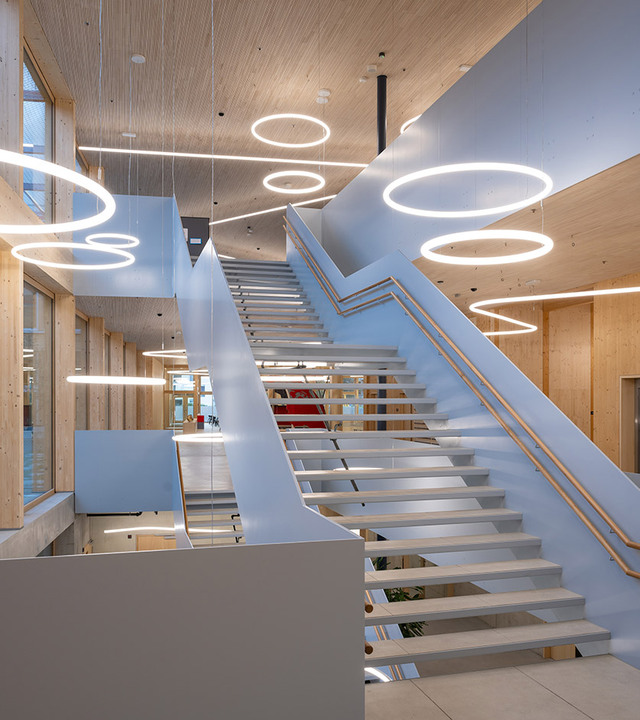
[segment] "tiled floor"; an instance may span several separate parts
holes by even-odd
[[[594,657],[480,671],[366,686],[366,720],[387,720],[392,717],[407,720],[636,720],[640,717],[640,671],[611,656]]]

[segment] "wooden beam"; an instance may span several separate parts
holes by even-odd
[[[88,375],[104,375],[105,368],[104,347],[104,318],[90,317],[88,324]],[[106,430],[106,396],[105,385],[88,385],[88,412],[87,425],[89,430]]]
[[[75,374],[75,297],[71,295],[55,295],[54,320],[55,325],[54,340],[54,417],[55,439],[54,451],[55,463],[54,486],[57,492],[74,491],[74,446],[76,418],[76,400],[75,387],[66,381],[67,376]]]
[[[8,250],[0,250],[0,335],[3,345],[0,355],[0,529],[14,529],[22,527],[24,514],[23,481],[23,362],[22,356],[23,338],[23,272],[22,263],[13,257]]]
[[[137,427],[137,394],[135,386],[127,386],[124,391],[124,429],[129,430],[135,430]],[[132,376],[137,374],[136,343],[127,343],[124,344],[124,374]]]
[[[75,171],[75,103],[71,100],[64,100],[56,97],[54,118],[55,126],[55,140],[54,151],[55,163]],[[73,198],[74,186],[71,182],[55,180],[54,185],[54,216],[56,222],[65,222],[73,219]],[[60,239],[67,241],[73,240],[71,233],[59,234]]]
[[[123,386],[112,385],[109,391],[109,430],[120,430],[124,429],[124,390]],[[110,370],[109,375],[124,375],[124,344],[123,333],[112,332],[110,342],[110,359],[109,366]]]
[[[23,0],[0,0],[0,109],[0,147],[17,152],[22,152],[23,132],[22,83],[23,21]],[[22,172],[20,168],[6,165],[3,169],[3,177],[15,192],[22,196]]]

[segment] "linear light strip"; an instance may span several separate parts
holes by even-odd
[[[489,336],[524,334],[537,331],[538,326],[486,310],[480,309],[488,306],[507,305],[512,303],[533,302],[538,302],[555,299],[561,299],[582,298],[633,293],[640,293],[640,286],[633,287],[558,293],[552,293],[541,295],[533,295],[513,297],[498,298],[476,302],[471,304],[469,309],[474,312],[513,324],[523,328],[519,330],[491,331],[482,334]]]
[[[214,221],[209,223],[210,226],[216,225],[265,214],[286,210],[287,206],[286,205],[255,212],[232,217]],[[310,200],[292,203],[292,206],[295,207],[312,204],[332,199],[336,197],[336,194]]]
[[[96,384],[119,385],[164,385],[167,381],[162,378],[151,378],[132,376],[113,376],[73,375],[66,378],[68,382],[75,384]]]
[[[311,165],[320,166],[366,168],[369,164],[332,161],[308,160],[251,156],[231,155],[167,151],[116,148],[101,148],[93,146],[82,146],[78,148],[84,152],[94,152],[156,156],[161,157],[169,157],[223,160],[287,164]]]

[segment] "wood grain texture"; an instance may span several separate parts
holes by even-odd
[[[109,430],[120,430],[124,429],[124,386],[112,385],[109,389]],[[124,375],[124,342],[122,332],[112,332],[110,338],[109,352],[110,356],[109,367],[110,368],[109,375]]]
[[[75,298],[71,295],[59,295],[55,295],[54,312],[55,331],[54,336],[54,450],[55,464],[54,487],[57,492],[74,491],[75,468],[74,461],[74,448],[76,405],[75,387],[66,381],[67,376],[75,375]]]
[[[640,376],[640,294],[595,297],[594,305],[594,441],[613,462],[619,463],[620,451],[620,378],[624,376]],[[598,283],[596,288],[630,287],[640,285],[640,274],[632,274],[610,281]]]
[[[366,74],[369,63],[389,76],[389,142],[397,136],[402,123],[426,109],[461,77],[460,64],[475,64],[538,4],[540,0],[484,0],[480,12],[477,0],[448,0],[445,4],[418,0],[323,0],[261,0],[257,2],[218,0],[214,3],[215,102],[211,108],[211,3],[207,0],[191,0],[187,3],[165,2],[164,33],[162,37],[162,14],[157,0],[110,0],[103,5],[103,115],[98,112],[96,85],[98,74],[98,5],[84,0],[33,0],[33,5],[78,106],[78,138],[81,144],[98,145],[102,121],[104,146],[128,147],[120,132],[129,128],[129,72],[131,77],[133,148],[174,147],[180,151],[211,152],[212,142],[219,153],[282,157],[278,150],[252,138],[250,125],[261,116],[282,112],[306,113],[327,121],[333,132],[325,147],[288,151],[286,157],[369,162],[376,156],[375,73]],[[144,195],[172,194],[172,169],[178,203],[183,215],[210,217],[211,167],[207,160],[135,158],[130,169],[127,156],[103,156],[108,190],[125,193],[130,185]],[[227,217],[283,204],[282,197],[263,188],[262,177],[279,167],[218,160],[215,167],[215,217]],[[221,252],[242,257],[280,258],[284,253],[284,236],[278,214],[219,226],[214,235]],[[302,142],[316,131],[306,124],[273,123],[268,136]],[[358,173],[357,169],[326,168],[326,194],[337,192]],[[319,87],[331,89],[330,103],[318,106],[315,101]],[[144,54],[146,64],[130,66],[132,52]],[[98,164],[97,154],[92,152],[88,162]],[[247,237],[246,224],[253,226],[254,234]],[[378,60],[379,51],[386,52],[385,60]]]
[[[0,334],[3,346],[0,355],[0,529],[19,528],[23,525],[23,355],[23,264],[4,249],[0,254]]]
[[[137,418],[136,413],[137,395],[135,386],[127,386],[124,390],[124,430],[133,430],[137,429]],[[136,375],[137,371],[136,350],[136,344],[127,342],[124,345],[124,374],[129,375]]]
[[[164,386],[137,386],[137,425],[138,429],[152,430],[163,429],[164,425]],[[137,351],[137,374],[142,377],[149,377],[162,378],[164,374],[163,364],[156,358],[143,356],[141,351]]]
[[[23,130],[22,81],[23,5],[21,0],[0,0],[0,109],[0,147],[16,152],[22,152]],[[6,165],[2,167],[3,178],[17,194],[22,195],[22,172],[20,168]]]
[[[548,396],[587,436],[591,436],[591,325],[592,303],[586,303],[549,311],[548,316]]]
[[[497,336],[496,343],[502,352],[541,390],[543,386],[543,361],[542,332],[508,336]],[[505,308],[506,313],[517,319],[534,324],[541,328],[543,321],[543,315],[542,304],[531,302]]]
[[[104,319],[100,317],[90,317],[88,323],[88,375],[105,375]],[[106,430],[106,399],[105,386],[99,385],[88,385],[88,430]]]

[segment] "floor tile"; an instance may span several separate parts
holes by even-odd
[[[400,681],[398,682],[367,684],[365,688],[365,720],[393,720],[398,717],[404,720],[449,720],[448,716],[444,713],[410,681]]]

